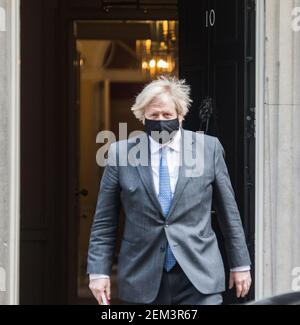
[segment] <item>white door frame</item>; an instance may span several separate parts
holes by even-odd
[[[256,200],[255,209],[255,299],[258,300],[263,298],[263,282],[264,278],[263,261],[264,237],[263,239],[264,229],[264,151],[264,108],[265,64],[265,0],[256,0],[256,154],[256,161],[255,182],[256,186],[255,191],[255,202]]]
[[[9,40],[7,49],[9,67],[7,79],[9,83],[8,106],[6,109],[8,110],[8,149],[9,169],[8,216],[8,241],[7,246],[8,252],[8,256],[6,268],[4,276],[6,286],[4,290],[6,294],[5,304],[15,305],[19,303],[19,273],[20,229],[20,0],[11,0],[7,5],[5,12],[5,28],[2,32],[7,34],[6,38]]]
[[[8,284],[9,288],[9,296],[8,300],[9,304],[19,304],[19,263],[20,223],[20,0],[11,0],[10,25],[7,29],[11,31],[11,82],[10,125],[10,230],[9,228],[10,236],[9,279]],[[256,190],[255,198],[256,202],[255,213],[255,298],[259,299],[263,298],[263,226],[264,184],[263,180],[264,166],[264,92],[265,64],[264,57],[265,35],[265,0],[257,0],[256,3],[256,177]]]

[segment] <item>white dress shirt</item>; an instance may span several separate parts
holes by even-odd
[[[154,186],[157,196],[158,196],[159,192],[159,177],[160,161],[160,157],[159,148],[166,146],[166,155],[169,173],[170,179],[170,183],[172,196],[174,195],[175,189],[177,183],[179,171],[180,162],[181,142],[181,132],[177,132],[173,139],[167,143],[163,145],[160,144],[156,141],[150,136],[150,141],[151,163],[152,171]]]
[[[181,131],[179,130],[175,135],[172,140],[165,144],[161,145],[150,136],[150,141],[151,163],[152,171],[154,186],[157,196],[159,193],[159,176],[160,158],[159,149],[163,146],[167,146],[166,154],[169,173],[170,177],[170,181],[172,196],[174,195],[175,189],[177,183],[179,171],[181,154]],[[239,272],[246,271],[250,270],[250,266],[243,266],[239,267],[233,268],[230,270],[233,272]],[[90,274],[90,279],[109,278],[109,275],[99,274]]]

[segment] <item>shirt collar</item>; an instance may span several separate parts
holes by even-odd
[[[150,141],[151,151],[153,153],[158,152],[160,148],[166,146],[170,148],[175,151],[179,152],[180,151],[181,139],[181,128],[179,128],[172,140],[165,144],[163,144],[163,145],[154,140],[150,135],[149,137]]]

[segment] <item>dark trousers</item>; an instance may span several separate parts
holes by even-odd
[[[198,291],[193,285],[187,277],[177,262],[173,269],[169,272],[163,271],[161,283],[158,294],[156,298],[150,305],[218,305],[222,304],[223,298],[221,293],[211,294],[204,294]],[[124,304],[130,304],[132,303],[124,302]]]

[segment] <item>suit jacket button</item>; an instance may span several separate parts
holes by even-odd
[[[165,248],[164,247],[160,247],[160,251],[163,252],[165,251]]]

